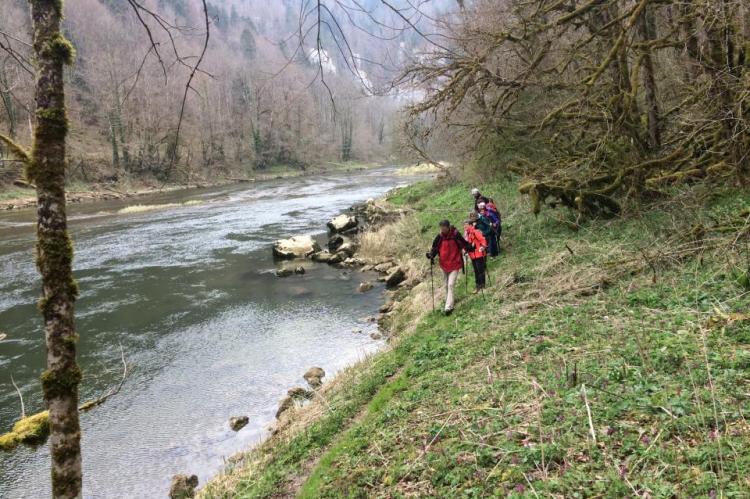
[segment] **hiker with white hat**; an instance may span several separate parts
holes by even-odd
[[[482,195],[479,189],[477,188],[472,188],[471,193],[474,199],[474,210],[478,212],[480,212],[479,211],[478,207],[479,203],[485,203],[485,204],[489,202],[489,199]]]

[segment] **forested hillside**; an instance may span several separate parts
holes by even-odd
[[[176,134],[186,82],[201,52],[206,33],[202,1],[164,0],[139,3],[147,9],[136,12],[128,1],[81,0],[67,4],[64,30],[76,49],[75,64],[66,71],[68,113],[70,124],[68,173],[73,178],[86,181],[113,180],[125,176],[177,180],[189,177],[232,173],[238,176],[276,166],[301,167],[327,162],[384,159],[393,151],[393,133],[401,100],[399,96],[376,97],[388,89],[385,61],[392,66],[398,57],[407,57],[421,41],[417,33],[405,32],[377,41],[370,36],[382,30],[369,15],[361,14],[359,29],[351,23],[321,31],[322,65],[317,52],[317,18],[301,11],[299,1],[215,1],[207,3],[210,28],[209,46],[189,90],[179,140]],[[28,145],[33,121],[33,83],[28,6],[26,0],[9,0],[0,4],[0,42],[14,52],[3,51],[0,60],[0,130]],[[21,166],[5,161],[5,178],[13,178]],[[349,52],[337,48],[345,39]],[[302,29],[306,39],[300,44]]]
[[[460,14],[444,20],[440,44],[431,44],[429,53],[407,69],[402,81],[424,86],[429,97],[412,108],[415,137],[427,147],[443,143],[446,135],[457,141],[483,172],[515,173],[528,179],[521,190],[532,197],[537,213],[543,204],[564,205],[584,215],[615,215],[625,208],[664,196],[674,184],[701,181],[747,185],[750,180],[750,120],[750,5],[742,0],[670,1],[556,1],[480,0],[465,2]]]

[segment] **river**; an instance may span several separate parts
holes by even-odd
[[[121,377],[123,354],[131,371],[119,393],[104,404],[81,415],[85,497],[166,497],[172,475],[179,473],[198,474],[201,484],[221,469],[226,458],[260,440],[267,433],[279,401],[290,387],[305,386],[302,374],[311,366],[322,366],[329,376],[383,345],[368,335],[376,327],[364,320],[375,313],[382,300],[382,286],[364,295],[356,293],[359,283],[375,276],[308,263],[306,275],[277,279],[270,248],[274,240],[297,234],[313,234],[325,242],[325,221],[355,203],[378,195],[414,179],[397,176],[390,167],[353,173],[326,174],[216,188],[160,194],[133,200],[74,205],[69,208],[76,253],[74,268],[81,292],[77,307],[77,329],[80,335],[79,361],[84,372],[80,400],[91,400],[117,385]],[[45,362],[42,324],[35,306],[41,288],[33,262],[33,210],[0,214],[0,333],[8,336],[0,342],[0,432],[8,431],[21,412],[11,375],[23,394],[28,414],[43,409],[39,377]],[[33,448],[22,446],[10,453],[0,452],[0,498],[49,497],[49,447]],[[229,417],[248,415],[251,423],[236,434],[228,428]]]

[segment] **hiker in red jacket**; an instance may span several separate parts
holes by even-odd
[[[454,287],[459,275],[459,271],[463,268],[463,258],[462,251],[473,251],[475,248],[469,244],[453,226],[451,226],[448,220],[444,220],[439,223],[440,228],[440,232],[434,240],[431,251],[426,254],[427,258],[432,260],[438,255],[440,267],[443,271],[446,290],[445,314],[450,315],[454,308]]]
[[[485,288],[486,268],[486,257],[488,246],[487,241],[481,231],[474,226],[478,218],[476,213],[472,212],[467,220],[464,221],[464,236],[467,242],[476,249],[466,252],[471,260],[474,271],[476,288],[474,294]]]

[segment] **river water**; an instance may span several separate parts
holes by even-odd
[[[375,327],[364,320],[375,313],[382,300],[382,287],[362,296],[356,292],[358,284],[375,276],[337,269],[321,264],[307,264],[306,275],[277,279],[270,248],[274,240],[297,234],[315,234],[324,242],[325,221],[356,202],[372,198],[413,179],[396,176],[391,168],[346,174],[328,174],[193,191],[167,193],[134,200],[70,206],[71,228],[76,248],[75,273],[82,291],[77,306],[77,328],[80,335],[79,361],[84,371],[80,400],[91,400],[117,385],[121,377],[123,353],[131,371],[119,393],[104,404],[82,415],[85,497],[166,497],[172,474],[197,473],[202,484],[222,467],[224,459],[262,439],[273,420],[279,400],[291,386],[305,386],[302,374],[311,366],[322,366],[329,376],[381,346],[368,335]],[[20,401],[11,383],[11,375],[23,394],[28,414],[44,408],[38,379],[45,362],[42,324],[34,306],[41,289],[33,262],[33,210],[0,214],[0,339],[0,393],[0,432],[7,431],[20,414]],[[37,448],[21,447],[10,453],[0,453],[0,498],[49,497],[49,451],[45,444]],[[229,417],[247,414],[251,423],[236,434],[228,428]]]

